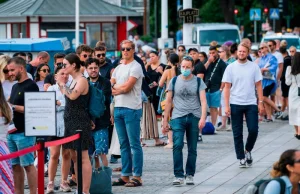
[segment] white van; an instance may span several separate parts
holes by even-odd
[[[239,33],[239,29],[237,25],[230,24],[226,23],[204,23],[202,24],[195,24],[193,27],[193,44],[197,44],[200,45],[200,51],[202,51],[208,53],[209,49],[209,46],[212,41],[217,41],[219,45],[221,45],[227,41],[232,41],[238,43],[240,43],[241,39]]]

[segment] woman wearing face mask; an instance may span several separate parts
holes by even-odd
[[[51,137],[50,141],[57,140],[63,138],[65,133],[64,120],[65,98],[62,92],[62,88],[59,86],[65,85],[68,81],[68,74],[64,73],[63,65],[60,65],[55,68],[54,76],[56,83],[55,85],[49,87],[47,91],[54,91],[56,94],[56,107],[57,127],[56,125],[57,131],[57,137]],[[60,152],[62,146],[60,145],[58,146],[54,146],[50,147],[50,157],[48,169],[48,174],[49,180],[46,193],[54,193],[54,179],[56,174]],[[72,190],[68,184],[67,180],[70,167],[71,163],[71,159],[69,150],[62,148],[62,155],[61,178],[60,191],[66,192],[70,192]]]
[[[39,91],[44,91],[44,81],[46,77],[50,72],[50,67],[46,64],[43,64],[39,65],[36,71],[35,81],[39,88]]]

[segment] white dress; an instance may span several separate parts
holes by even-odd
[[[287,85],[290,85],[288,100],[289,100],[289,124],[292,125],[300,126],[300,98],[298,95],[298,87],[300,87],[300,74],[295,75],[297,76],[291,74],[291,66],[287,67],[285,78],[286,76],[286,81],[285,81]]]

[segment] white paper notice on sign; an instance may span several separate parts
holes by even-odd
[[[24,98],[25,104],[25,113],[24,111],[25,117],[25,136],[56,136],[56,97],[55,92],[25,92]]]

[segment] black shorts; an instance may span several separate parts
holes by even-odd
[[[285,84],[285,80],[282,80],[281,83],[282,97],[287,98],[289,93],[289,89],[291,87]]]
[[[266,86],[263,90],[263,96],[265,97],[269,97],[270,96],[273,89],[275,85],[275,83],[271,83],[273,84]]]

